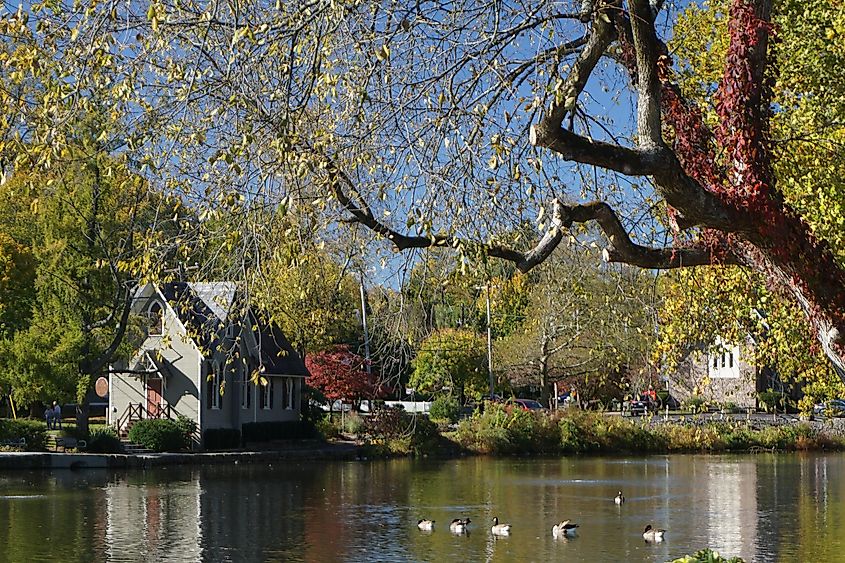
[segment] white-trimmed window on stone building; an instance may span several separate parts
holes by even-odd
[[[708,355],[708,373],[711,378],[739,378],[740,374],[739,367],[739,346],[734,346],[721,344],[717,344],[710,351]]]

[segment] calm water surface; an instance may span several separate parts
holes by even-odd
[[[125,473],[102,472],[0,473],[0,561],[553,561],[666,561],[705,546],[752,561],[845,562],[845,455],[760,455],[752,456],[666,456],[639,458],[488,459],[478,458],[442,461],[307,462],[252,466],[160,469]],[[565,542],[551,539],[551,525],[565,517],[581,523],[580,535]],[[668,529],[665,543],[647,545],[639,535],[647,522]],[[513,524],[512,536],[495,540],[488,531],[493,515]],[[469,536],[452,536],[447,525],[453,517],[470,517],[473,522]],[[436,519],[436,531],[428,534],[415,529],[418,518]],[[620,488],[629,501],[620,508],[611,501]]]

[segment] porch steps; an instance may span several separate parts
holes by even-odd
[[[142,454],[153,453],[153,451],[144,447],[134,443],[125,438],[121,438],[121,442],[123,446],[125,453],[131,455],[138,454]]]

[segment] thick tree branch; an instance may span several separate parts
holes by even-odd
[[[616,29],[610,17],[599,8],[599,14],[594,19],[585,45],[568,76],[555,103],[539,123],[532,125],[530,129],[530,141],[532,145],[550,149],[567,159],[584,164],[598,166],[629,175],[650,175],[672,164],[660,139],[659,83],[654,65],[649,73],[642,73],[650,82],[651,90],[640,97],[643,111],[649,115],[646,125],[641,126],[641,133],[646,132],[646,139],[655,139],[651,142],[643,143],[644,149],[637,150],[610,143],[592,140],[563,128],[563,120],[568,112],[572,111],[580,94],[599,60],[616,37]],[[640,34],[647,37],[643,50],[647,59],[656,61],[657,49],[653,26],[650,19],[641,26]],[[605,3],[603,8],[618,8],[618,3]],[[646,2],[643,9],[649,19],[650,11]]]
[[[529,139],[532,145],[545,147],[559,154],[567,160],[597,166],[632,176],[645,176],[653,174],[669,165],[668,152],[657,149],[633,149],[616,144],[592,140],[560,127],[554,130],[545,129],[542,123],[531,127]]]
[[[567,113],[573,110],[578,97],[585,86],[591,74],[606,50],[615,38],[615,27],[609,22],[599,17],[594,20],[585,45],[574,64],[558,94],[557,99],[546,116],[537,124],[532,126],[532,131],[537,131],[531,135],[541,140],[560,128]]]
[[[513,262],[521,272],[527,272],[548,258],[561,242],[564,228],[568,229],[574,223],[597,222],[608,240],[608,245],[603,252],[604,259],[609,262],[620,262],[652,269],[669,269],[712,264],[714,260],[710,248],[650,248],[633,242],[613,209],[606,202],[596,202],[580,205],[568,206],[555,199],[551,216],[551,226],[536,245],[525,253],[499,244],[484,245],[483,250],[490,256]],[[357,194],[354,182],[329,159],[326,168],[329,174],[329,186],[333,195],[354,220],[387,239],[400,251],[413,248],[454,247],[464,244],[479,245],[456,237],[439,235],[423,236],[410,236],[399,232],[378,220],[366,204],[354,202],[343,188]],[[734,254],[727,254],[718,261],[724,264],[739,264]]]
[[[661,126],[660,91],[660,82],[658,78],[658,43],[654,27],[654,16],[647,0],[631,0],[631,24],[636,57],[638,86],[637,118],[640,146],[651,147],[663,145]]]
[[[456,237],[431,234],[431,236],[409,235],[401,233],[379,221],[364,202],[356,203],[349,197],[343,187],[352,192],[358,194],[353,181],[329,159],[326,168],[329,175],[329,186],[332,194],[347,212],[351,214],[354,220],[387,239],[400,251],[413,248],[446,247],[456,247],[463,244],[479,245]],[[502,245],[493,244],[485,246],[484,250],[488,255],[513,262],[521,271],[526,272],[545,260],[560,243],[562,236],[558,222],[553,218],[558,216],[556,212],[553,216],[552,226],[544,235],[535,247],[524,253]]]
[[[609,262],[619,262],[651,269],[669,269],[714,264],[711,250],[705,247],[687,248],[651,248],[633,242],[613,209],[606,202],[593,202],[591,203],[563,208],[562,224],[567,227],[575,222],[581,223],[589,221],[596,221],[607,238],[609,243],[603,252],[604,259]],[[720,259],[719,264],[735,264],[739,263],[735,256],[728,254]]]

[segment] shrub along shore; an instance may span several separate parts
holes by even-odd
[[[805,423],[794,423],[756,428],[747,422],[704,422],[693,417],[683,422],[663,422],[656,424],[648,419],[629,419],[576,409],[551,413],[526,411],[494,404],[482,412],[461,421],[450,437],[459,445],[470,452],[495,455],[525,453],[550,454],[585,453],[606,454],[610,453],[741,452],[760,450],[794,451],[801,450],[834,450],[845,449],[845,436],[817,428]]]
[[[394,409],[384,409],[371,416],[346,415],[343,419],[323,420],[316,425],[319,430],[328,439],[344,436],[356,439],[367,445],[372,456],[409,455],[436,455],[449,456],[459,454],[498,455],[637,454],[775,451],[845,450],[845,435],[832,429],[822,429],[806,423],[788,423],[755,427],[752,421],[705,421],[696,415],[673,423],[647,418],[625,418],[575,409],[553,412],[528,411],[499,404],[488,404],[485,409],[459,421],[416,416]]]

